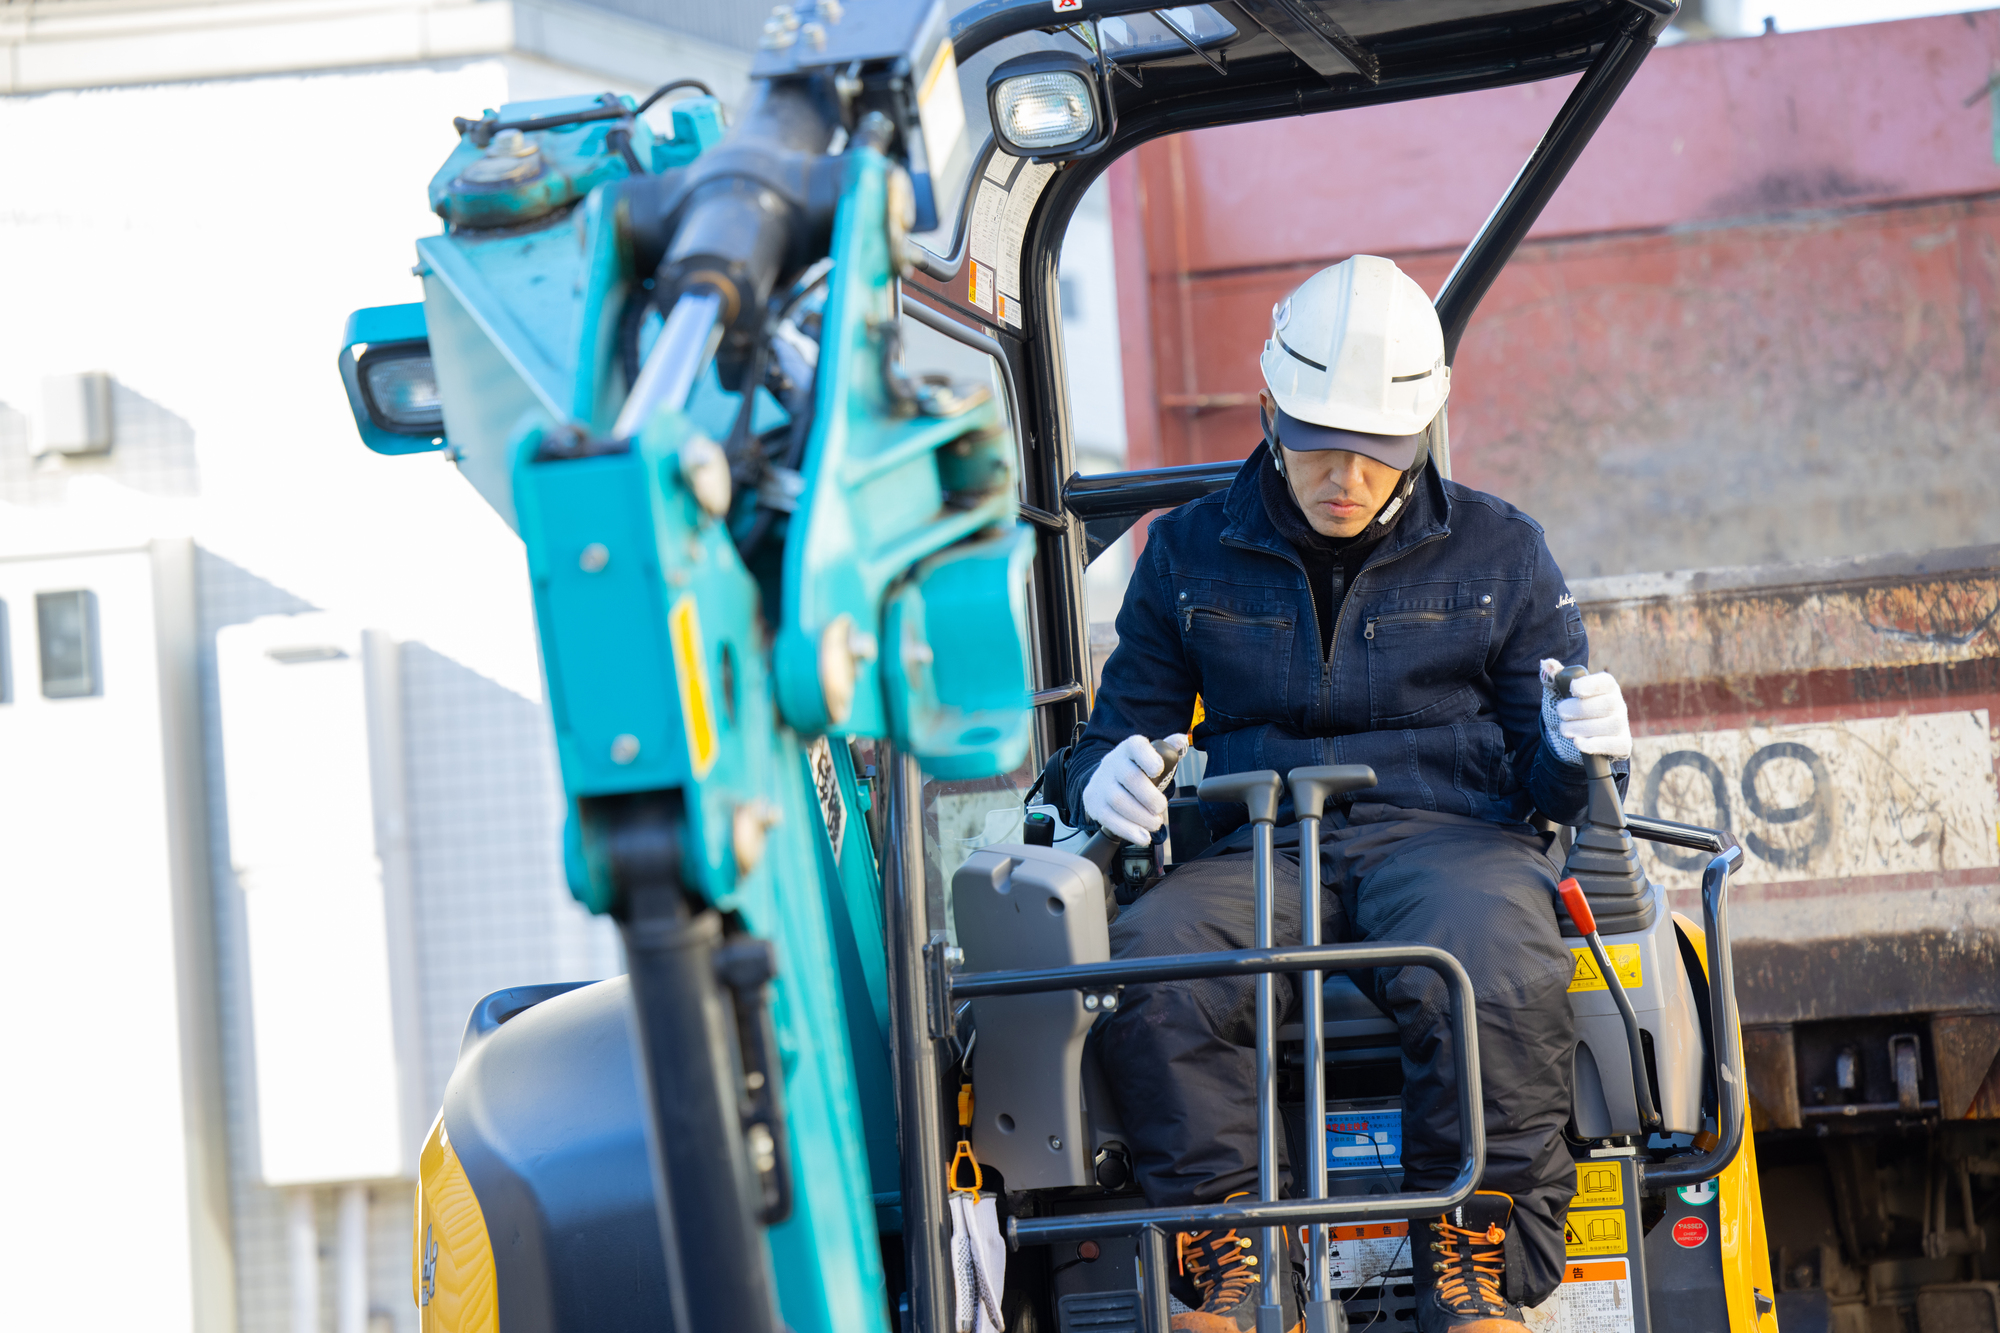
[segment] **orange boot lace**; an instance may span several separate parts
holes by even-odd
[[[1220,1232],[1181,1233],[1178,1238],[1178,1261],[1181,1273],[1192,1278],[1203,1298],[1200,1309],[1204,1311],[1227,1311],[1242,1303],[1257,1288],[1257,1257],[1251,1252],[1254,1242],[1231,1229]]]
[[[1500,1288],[1504,1275],[1504,1229],[1495,1223],[1482,1231],[1461,1229],[1442,1217],[1434,1221],[1433,1271],[1437,1276],[1435,1291],[1440,1304],[1458,1317],[1502,1317],[1508,1310]]]

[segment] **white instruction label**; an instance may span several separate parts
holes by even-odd
[[[1355,1289],[1379,1285],[1386,1279],[1408,1281],[1412,1270],[1407,1222],[1330,1227],[1328,1271],[1330,1286],[1339,1289]]]
[[[1004,323],[1016,328],[1022,327],[1020,263],[1026,228],[1043,190],[1056,169],[1050,165],[1037,165],[996,151],[989,159],[980,180],[968,226],[968,254],[972,263],[986,267],[987,274],[974,274],[973,304],[990,313],[997,312]],[[994,281],[990,292],[981,280],[990,274]]]
[[[1539,1306],[1524,1311],[1524,1318],[1530,1333],[1633,1333],[1635,1326],[1628,1263],[1625,1259],[1573,1261],[1565,1266],[1563,1282],[1551,1296]]]

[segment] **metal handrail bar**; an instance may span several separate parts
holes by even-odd
[[[1242,459],[1228,461],[1071,476],[1063,488],[1064,511],[1082,520],[1129,517],[1136,518],[1156,509],[1168,509],[1228,487],[1242,466]]]
[[[1471,984],[1459,962],[1448,952],[1432,946],[1397,941],[1219,951],[1125,959],[1038,969],[1012,969],[953,974],[948,981],[949,1000],[1045,993],[1062,990],[1101,991],[1120,985],[1309,970],[1354,971],[1411,965],[1425,966],[1446,975],[1448,985],[1464,980],[1459,995],[1469,1008],[1473,998]]]
[[[1743,852],[1733,845],[1714,857],[1704,870],[1702,887],[1707,949],[1712,1033],[1720,1049],[1716,1053],[1718,1141],[1710,1150],[1659,1164],[1637,1163],[1641,1192],[1661,1192],[1673,1187],[1697,1184],[1714,1178],[1734,1164],[1745,1138],[1747,1122],[1746,1095],[1747,1086],[1733,984],[1733,959],[1727,931],[1727,875]]]
[[[1635,836],[1659,843],[1718,854],[1727,846],[1723,832],[1703,827],[1625,813],[1624,819],[1627,830]]]
[[[1485,1162],[1485,1130],[1477,1042],[1476,1002],[1470,977],[1452,954],[1432,946],[1389,941],[1159,956],[1039,969],[1002,970],[945,977],[946,1004],[969,998],[1044,993],[1063,990],[1100,991],[1125,984],[1299,971],[1348,971],[1421,965],[1441,974],[1450,994],[1461,1152],[1459,1170],[1446,1190],[1326,1199],[1242,1202],[1010,1219],[1006,1228],[1010,1247],[1100,1236],[1133,1235],[1149,1227],[1178,1232],[1233,1226],[1267,1228],[1316,1223],[1353,1223],[1441,1213],[1462,1203],[1477,1187]]]

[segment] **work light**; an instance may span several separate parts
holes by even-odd
[[[362,394],[375,422],[383,428],[400,434],[435,435],[443,428],[442,407],[428,342],[369,348],[360,351],[357,360]]]
[[[1000,148],[1014,156],[1056,161],[1082,155],[1102,146],[1103,134],[1092,68],[1082,56],[1066,52],[1048,51],[1027,54],[1001,64],[989,79],[988,92],[992,126]]]
[[[422,303],[357,310],[348,320],[339,357],[340,371],[361,437],[371,450],[392,455],[445,449],[446,445],[442,404]]]

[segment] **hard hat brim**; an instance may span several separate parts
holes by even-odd
[[[1276,435],[1283,447],[1294,452],[1339,450],[1357,453],[1401,471],[1406,471],[1413,465],[1426,438],[1427,428],[1410,435],[1386,435],[1348,430],[1305,422],[1278,408],[1276,412]]]

